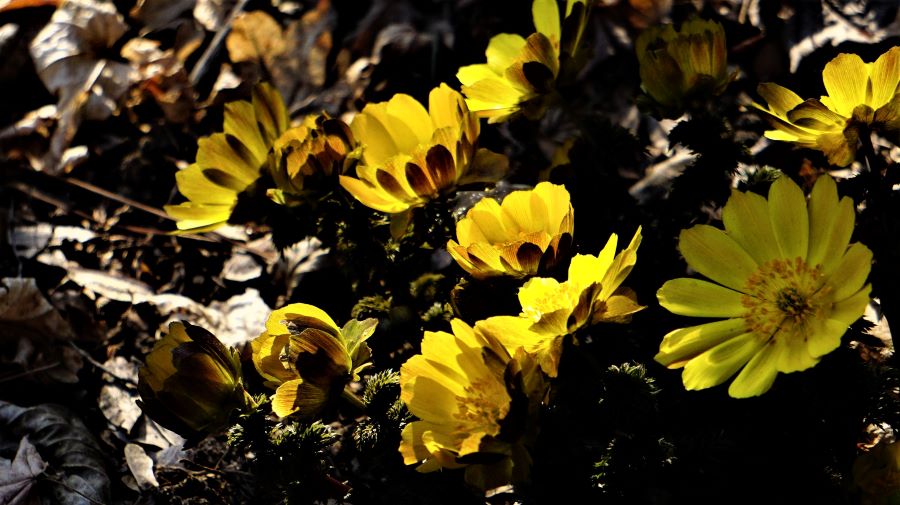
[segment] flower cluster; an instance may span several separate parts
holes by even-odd
[[[469,486],[481,490],[528,483],[545,413],[553,411],[558,386],[570,378],[565,363],[615,331],[643,333],[623,324],[642,318],[641,296],[625,283],[638,263],[638,248],[667,243],[650,231],[681,229],[696,216],[624,217],[610,221],[580,215],[579,232],[594,230],[587,241],[575,235],[575,205],[566,186],[515,172],[510,180],[532,188],[508,192],[491,186],[509,175],[508,157],[478,146],[483,119],[496,124],[517,115],[539,120],[577,66],[591,1],[533,0],[532,14],[536,32],[526,37],[504,33],[491,38],[484,63],[459,67],[460,92],[443,83],[430,90],[427,106],[404,92],[365,106],[353,116],[307,115],[293,128],[281,97],[268,84],[255,87],[251,100],[226,104],[223,131],[198,140],[196,162],[177,175],[178,188],[189,201],[165,207],[180,231],[207,231],[227,223],[243,195],[263,196],[270,209],[335,221],[334,275],[341,276],[367,262],[358,243],[373,244],[385,261],[347,282],[346,313],[354,317],[341,327],[322,308],[294,302],[272,312],[244,358],[198,326],[176,322],[148,356],[139,376],[144,408],[164,425],[194,437],[223,430],[241,414],[258,411],[272,423],[348,419],[374,424],[394,421],[390,448],[421,473],[460,468]],[[761,194],[733,189],[723,206],[729,188],[745,182],[729,178],[720,199],[710,198],[721,211],[722,228],[700,223],[680,231],[677,248],[694,277],[671,278],[656,291],[659,306],[678,316],[703,318],[701,323],[647,336],[659,373],[680,368],[684,390],[708,389],[731,381],[726,392],[737,399],[758,396],[770,391],[779,375],[811,369],[836,349],[870,302],[873,251],[853,238],[858,207],[851,196],[841,196],[832,176],[810,171],[810,195],[783,173]],[[758,87],[767,105],[753,104],[775,123],[765,136],[823,151],[832,164],[846,166],[854,160],[861,134],[900,134],[900,46],[866,64],[857,55],[841,54],[824,67],[825,97],[807,100],[773,83]],[[703,112],[703,126],[720,123],[714,104],[738,74],[729,72],[723,25],[694,17],[679,25],[649,27],[635,41],[644,96],[638,100],[661,117]],[[864,457],[856,471],[859,487],[876,490],[886,481],[896,489],[896,444]],[[391,415],[374,413],[377,394],[365,388],[374,355],[369,343],[395,364],[377,380],[395,387]],[[456,296],[469,290],[487,294],[477,317],[459,308]],[[592,135],[581,131],[564,149],[581,165]],[[392,239],[351,242],[385,220],[390,215]],[[464,189],[475,182],[482,198],[465,211]],[[636,288],[661,281],[638,270],[629,283]],[[612,233],[596,255],[585,244],[602,244],[610,229],[628,229],[625,238]],[[516,171],[533,160],[517,160],[512,148],[506,150]],[[419,222],[426,221],[428,240],[405,240],[421,232]],[[870,477],[874,465],[888,466],[885,476]],[[341,398],[355,406],[351,416],[341,410]],[[246,391],[256,384],[262,392],[254,398]],[[440,205],[444,222],[429,212]],[[672,246],[671,264],[682,265]],[[747,183],[756,191],[768,180]],[[362,313],[382,318],[355,319]],[[507,299],[516,307],[499,309]],[[514,135],[516,124],[501,130]]]

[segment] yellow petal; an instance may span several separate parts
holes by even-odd
[[[765,198],[752,192],[745,193],[733,190],[731,196],[724,207],[722,216],[726,231],[739,244],[749,253],[758,264],[762,264],[779,256],[779,249],[777,245],[770,221],[768,206]]]
[[[871,99],[868,103],[874,108],[878,108],[887,103],[897,94],[900,83],[900,46],[895,46],[880,56],[873,64],[871,70]]]
[[[718,345],[689,361],[684,368],[682,379],[686,389],[693,390],[703,389],[719,385],[735,374],[742,367],[765,345],[755,334],[748,333],[730,339]]]
[[[747,364],[731,384],[728,391],[730,396],[736,398],[746,398],[761,395],[770,389],[778,373],[777,365],[781,349],[772,343],[770,343],[757,353]]]
[[[526,43],[526,39],[516,34],[502,33],[492,37],[486,50],[487,65],[495,75],[502,75],[506,68],[513,64],[520,54]]]
[[[534,0],[532,7],[533,22],[538,33],[542,33],[551,41],[558,45],[561,37],[560,28],[559,8],[556,0]]]
[[[371,185],[361,180],[341,175],[339,179],[341,186],[350,193],[356,199],[368,207],[382,212],[391,213],[398,213],[407,210],[410,206],[406,203],[395,198],[383,191],[380,191]]]
[[[328,401],[328,392],[310,383],[305,383],[301,378],[281,384],[276,391],[272,399],[272,409],[277,416],[284,417],[297,412],[303,418],[311,418],[316,416],[322,409]]]
[[[769,215],[776,242],[781,251],[781,257],[786,259],[807,258],[809,234],[808,216],[805,197],[802,190],[788,176],[782,176],[773,183],[769,192]]]
[[[783,119],[787,119],[787,112],[791,110],[803,102],[802,98],[792,91],[774,83],[761,83],[757,88],[757,92],[766,102],[772,113]]]
[[[687,262],[693,269],[714,281],[736,290],[742,291],[747,280],[757,270],[757,265],[750,255],[736,242],[723,231],[707,225],[697,225],[689,229],[683,230],[680,235],[678,247]]]
[[[840,346],[841,338],[847,330],[849,324],[831,319],[821,320],[813,321],[807,335],[808,341],[807,340],[809,354],[817,358],[825,355],[833,351]]]
[[[776,365],[780,372],[788,373],[805,370],[813,366],[819,362],[819,358],[811,356],[808,349],[808,335],[801,339],[796,333],[779,331],[773,338],[772,342],[781,349],[780,351]]]
[[[832,99],[837,112],[843,116],[850,117],[854,108],[858,105],[865,103],[868,80],[868,71],[865,64],[858,55],[842,53],[826,64],[823,70],[823,80],[827,93]]]
[[[700,279],[678,278],[666,282],[658,291],[657,295],[660,305],[673,313],[680,315],[698,317],[724,317],[728,318],[741,316],[746,310],[742,303],[742,293]]]
[[[848,197],[839,202],[836,185],[833,179],[826,175],[818,179],[811,193],[808,206],[810,236],[807,263],[811,265],[823,265],[823,273],[829,274],[845,252],[852,232],[855,217],[852,202]]]
[[[864,284],[871,269],[873,254],[866,246],[860,243],[853,243],[827,281],[828,285],[834,289],[833,300],[840,301],[859,291]]]
[[[653,359],[659,363],[670,368],[678,368],[683,366],[687,361],[708,350],[732,338],[746,333],[746,326],[742,318],[733,318],[675,330],[667,334],[661,343],[659,352]]]

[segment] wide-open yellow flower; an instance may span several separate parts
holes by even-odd
[[[670,23],[651,27],[640,34],[635,45],[636,53],[638,58],[642,89],[656,104],[665,117],[679,117],[692,100],[712,97],[722,93],[735,75],[727,72],[727,54],[724,28],[719,23],[695,17],[683,23],[677,32]]]
[[[583,0],[567,0],[564,14],[565,22],[561,25],[559,7],[556,0],[534,0],[532,7],[533,22],[537,31],[526,39],[516,34],[503,33],[493,37],[490,41],[486,51],[487,63],[462,66],[457,74],[469,108],[481,117],[487,117],[489,123],[504,121],[514,114],[521,111],[529,118],[540,118],[545,110],[539,98],[551,91],[560,72],[561,62],[573,56],[578,48],[587,20],[587,2]]]
[[[421,472],[429,472],[444,468],[466,468],[466,479],[471,485],[484,489],[526,479],[530,465],[530,457],[525,446],[525,439],[533,428],[534,415],[544,393],[543,380],[538,368],[524,352],[512,356],[493,333],[472,328],[460,320],[452,320],[452,332],[425,332],[420,354],[414,356],[402,365],[400,375],[401,399],[418,419],[403,428],[400,449],[405,464],[421,463],[416,469]]]
[[[358,373],[369,366],[370,350],[365,342],[375,331],[377,320],[369,319],[362,321],[351,320],[341,330],[325,312],[312,305],[296,303],[272,312],[266,323],[266,331],[251,342],[254,366],[266,381],[265,385],[276,390],[272,400],[273,413],[281,417],[296,413],[302,418],[312,418],[320,412],[333,397],[339,396],[345,385],[352,380],[359,380]]]
[[[307,116],[301,125],[288,130],[275,141],[269,160],[268,168],[276,187],[268,190],[267,195],[276,203],[294,205],[305,203],[329,193],[337,187],[338,176],[346,173],[356,158],[355,151],[356,143],[350,128],[342,121],[323,114]]]
[[[392,214],[398,214],[423,205],[430,200],[460,184],[479,182],[495,182],[505,174],[507,168],[506,157],[475,147],[480,131],[478,119],[468,109],[461,95],[443,83],[429,93],[429,110],[407,94],[396,94],[387,102],[368,104],[351,122],[350,128],[363,149],[360,162],[356,169],[357,178],[341,175],[340,184],[363,204],[376,210]]]
[[[199,139],[195,163],[175,174],[179,192],[190,201],[177,205],[166,205],[165,212],[176,220],[178,230],[194,232],[209,231],[226,224],[237,202],[238,195],[259,179],[270,149],[277,138],[288,128],[289,118],[281,96],[275,88],[267,84],[259,84],[253,89],[252,102],[238,101],[225,104],[223,132]]]
[[[561,283],[555,279],[536,277],[529,280],[519,291],[518,295],[522,310],[520,316],[494,316],[475,325],[481,325],[497,334],[504,345],[513,350],[521,347],[527,352],[536,356],[543,371],[553,378],[557,375],[564,337],[585,326],[603,322],[627,322],[630,316],[645,308],[637,303],[635,294],[630,288],[620,286],[636,264],[636,253],[641,241],[641,230],[639,227],[628,246],[616,255],[617,235],[613,233],[599,255],[576,255],[571,261],[567,280]]]
[[[146,356],[145,365],[140,368],[138,389],[142,399],[142,409],[162,425],[190,439],[217,432],[226,428],[234,413],[250,407],[253,402],[244,390],[239,353],[234,349],[226,346],[208,331],[198,326],[179,322],[172,322],[166,335],[155,344],[151,352]]]
[[[855,158],[860,133],[867,134],[869,128],[876,129],[896,142],[900,142],[900,54],[899,45],[887,51],[872,63],[864,63],[858,55],[842,53],[826,64],[823,70],[823,80],[827,95],[805,101],[792,91],[771,83],[762,83],[757,90],[768,105],[751,104],[767,115],[776,129],[765,132],[767,138],[795,143],[801,146],[822,151],[833,165],[848,166]]]
[[[862,315],[869,300],[870,285],[864,285],[871,267],[872,253],[860,242],[848,246],[855,219],[853,201],[848,197],[838,200],[836,185],[828,175],[819,177],[807,203],[802,191],[791,179],[783,175],[772,184],[768,197],[734,191],[723,209],[724,231],[705,224],[682,231],[678,247],[690,267],[713,281],[681,277],[665,283],[657,294],[661,306],[678,315],[726,319],[671,331],[663,340],[655,360],[670,368],[685,367],[682,376],[686,389],[703,389],[723,383],[740,370],[727,392],[734,397],[748,397],[763,394],[772,386],[777,374],[805,370],[817,364],[823,356],[837,348],[849,325]]]
[[[460,266],[476,278],[504,275],[519,277],[536,274],[540,268],[547,269],[567,258],[571,249],[574,226],[574,214],[569,195],[563,186],[542,182],[532,190],[511,192],[500,204],[492,198],[484,198],[474,205],[456,225],[457,242],[452,240],[448,241],[447,250]]]

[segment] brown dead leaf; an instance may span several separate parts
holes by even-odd
[[[29,492],[36,481],[44,472],[48,464],[43,460],[34,445],[30,443],[27,435],[21,438],[15,457],[12,461],[0,458],[0,503],[11,505],[23,505],[36,503],[40,501]]]

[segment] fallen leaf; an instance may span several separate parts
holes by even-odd
[[[193,10],[194,17],[207,31],[216,32],[222,29],[236,3],[236,0],[197,0]]]
[[[148,456],[143,448],[136,444],[130,443],[125,445],[124,452],[127,466],[131,472],[140,488],[145,489],[152,487],[160,487],[153,471],[153,460]]]
[[[140,22],[144,25],[146,31],[154,31],[166,27],[175,20],[183,13],[194,8],[196,0],[138,0],[134,7],[129,12],[130,17]]]
[[[42,379],[47,378],[64,382],[74,383],[78,381],[77,373],[83,364],[80,355],[64,342],[75,338],[71,327],[58,311],[45,299],[32,278],[5,278],[0,281],[0,356],[13,356],[11,361],[23,369],[31,376]]]
[[[109,503],[109,479],[106,473],[105,457],[91,434],[82,421],[69,410],[59,405],[44,404],[29,408],[25,408],[0,400],[0,433],[5,437],[27,437],[48,464],[44,472],[49,478],[41,485],[42,502],[57,505],[83,505],[87,503]]]
[[[106,59],[100,55],[109,50],[128,29],[121,15],[117,13],[113,4],[86,0],[67,0],[55,11],[48,24],[42,29],[31,43],[30,50],[38,74],[48,90],[59,95],[58,107],[60,112],[59,123],[51,141],[50,150],[47,155],[49,160],[43,168],[56,174],[61,171],[57,164],[83,119],[99,120],[106,119],[117,109],[118,103],[137,76],[133,69],[127,64]]]
[[[15,457],[12,461],[0,458],[0,503],[11,505],[23,505],[38,502],[29,494],[37,478],[43,474],[48,464],[41,457],[34,445],[29,442],[27,434],[21,438]]]
[[[244,62],[258,62],[270,69],[278,56],[284,53],[286,47],[281,26],[270,16],[262,11],[254,11],[240,14],[235,20],[226,41],[226,45],[231,61],[235,63]]]

